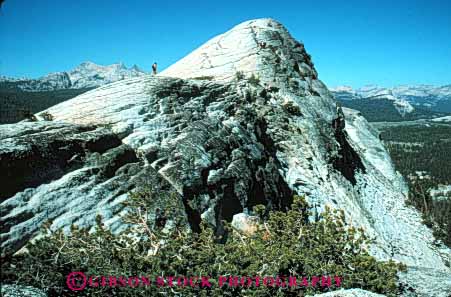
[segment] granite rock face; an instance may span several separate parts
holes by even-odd
[[[54,219],[53,227],[67,227],[72,223],[92,225],[96,213],[101,213],[113,229],[121,229],[119,202],[127,198],[130,191],[145,183],[167,183],[176,194],[190,227],[196,232],[202,219],[211,224],[219,235],[224,231],[221,221],[249,216],[253,205],[264,204],[275,209],[286,209],[290,204],[293,193],[305,195],[319,213],[326,205],[343,209],[352,224],[364,227],[367,233],[377,239],[370,251],[380,259],[393,259],[406,263],[410,270],[400,280],[421,296],[444,296],[451,291],[450,251],[435,241],[430,230],[422,224],[420,214],[405,204],[407,188],[401,176],[395,172],[393,165],[377,134],[357,111],[339,108],[325,85],[320,81],[310,56],[302,44],[293,39],[282,25],[271,19],[261,19],[246,22],[211,40],[157,76],[134,78],[106,85],[48,109],[46,113],[52,115],[53,121],[45,121],[45,113],[37,114],[38,122],[0,126],[0,158],[7,179],[14,180],[2,193],[2,219],[7,227],[2,233],[2,246],[14,252],[34,235],[38,227],[47,219]],[[73,157],[76,165],[66,165]],[[25,176],[18,176],[19,170],[24,170]],[[33,147],[31,139],[39,140]],[[43,154],[48,149],[50,156]]]
[[[360,289],[349,289],[345,290],[339,290],[331,292],[320,294],[315,295],[312,297],[382,297],[386,295],[383,295],[374,293]]]
[[[29,286],[7,285],[2,285],[0,289],[1,296],[6,297],[45,297],[48,295],[44,292],[36,288]]]
[[[151,182],[151,177],[157,175],[152,168],[143,166],[144,162],[138,158],[134,150],[122,143],[119,137],[104,127],[47,122],[25,123],[0,126],[1,149],[0,154],[0,177],[4,182],[0,196],[1,206],[1,224],[2,254],[16,251],[39,230],[41,224],[51,219],[54,228],[69,228],[71,224],[86,226],[91,224],[96,215],[101,214],[113,230],[119,230],[124,227],[118,217],[122,210],[120,203],[125,200],[129,192],[143,184]]]

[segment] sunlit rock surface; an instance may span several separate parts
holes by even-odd
[[[41,290],[35,288],[30,286],[8,285],[3,284],[1,285],[0,290],[1,296],[6,297],[46,297],[47,295],[46,293]]]
[[[374,293],[360,289],[349,289],[345,290],[339,290],[327,293],[319,294],[311,296],[313,297],[382,297],[386,295],[383,295]]]

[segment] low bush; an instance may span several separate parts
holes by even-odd
[[[54,120],[54,116],[48,112],[43,112],[42,114],[41,112],[41,117],[46,121],[52,121]]]
[[[324,292],[337,287],[268,287],[218,286],[219,276],[293,276],[298,278],[325,275],[343,277],[342,288],[360,288],[389,295],[397,294],[397,272],[404,267],[393,262],[380,262],[368,254],[366,247],[369,241],[362,230],[347,225],[342,211],[328,209],[313,221],[306,199],[295,196],[291,210],[286,212],[272,211],[266,212],[261,205],[253,209],[259,225],[251,235],[234,230],[228,223],[225,238],[216,237],[212,229],[203,224],[199,234],[190,232],[180,221],[174,220],[170,226],[155,226],[155,217],[148,219],[146,195],[138,194],[133,195],[126,205],[131,209],[126,219],[131,226],[119,234],[114,235],[104,227],[99,216],[95,233],[73,226],[70,236],[61,231],[50,232],[27,247],[27,252],[4,260],[2,264],[2,283],[18,283],[44,289],[51,296],[153,296],[162,294],[168,296],[302,296],[307,293]],[[134,288],[124,287],[88,287],[75,293],[67,288],[66,276],[73,271],[83,271],[86,275],[125,276],[145,276],[152,280],[159,276],[209,276],[212,286],[208,288],[196,287],[159,287],[155,285]],[[172,208],[166,214],[171,216]]]
[[[241,71],[237,71],[235,74],[236,81],[237,79],[238,81],[244,79],[245,77],[243,72]]]
[[[249,78],[248,81],[251,85],[256,86],[258,86],[260,82],[260,79],[256,76],[254,75],[256,74],[252,74]]]

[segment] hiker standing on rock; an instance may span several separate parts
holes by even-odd
[[[152,66],[152,71],[153,75],[156,75],[157,73],[157,64],[155,61]]]

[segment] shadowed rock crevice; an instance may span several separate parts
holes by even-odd
[[[332,163],[334,168],[340,172],[341,172],[344,177],[354,185],[357,183],[355,176],[357,170],[361,170],[362,173],[365,173],[365,168],[359,155],[349,143],[347,139],[347,135],[345,131],[344,132],[345,124],[344,116],[340,114],[337,118],[333,120],[332,124],[334,131],[334,135],[335,139],[339,144],[338,156],[332,159]]]
[[[0,221],[2,237],[2,253],[13,252],[22,247],[36,232],[44,221],[56,219],[59,226],[67,226],[78,221],[83,224],[87,218],[96,216],[98,206],[106,218],[118,215],[121,209],[117,202],[134,189],[144,185],[143,178],[149,168],[143,168],[143,162],[138,159],[134,150],[122,143],[116,135],[109,130],[101,127],[45,122],[21,123],[14,125],[15,129],[10,130],[8,125],[0,127],[2,149],[0,151],[0,179],[7,182],[3,184],[0,192],[2,200]],[[87,209],[79,211],[84,205]],[[70,216],[64,217],[69,210]],[[108,206],[102,211],[102,205]]]
[[[104,152],[109,149],[117,146],[122,143],[117,137],[104,129],[94,130],[96,127],[70,126],[60,126],[56,125],[59,129],[52,131],[55,129],[46,127],[41,131],[37,132],[33,130],[29,130],[30,135],[27,132],[13,139],[7,138],[1,140],[12,145],[24,148],[21,150],[4,150],[0,152],[0,180],[9,182],[4,183],[0,192],[0,202],[27,188],[35,188],[42,184],[48,183],[52,181],[60,178],[69,172],[73,171],[82,167],[83,161],[87,154],[94,152]]]
[[[114,148],[109,151],[102,157],[108,161],[102,169],[101,174],[106,178],[112,178],[115,174],[118,169],[129,163],[135,163],[139,162],[139,160],[134,152],[129,146],[125,145],[121,145],[120,147]]]
[[[205,81],[187,81],[165,78],[166,84],[157,85],[150,98],[149,113],[155,116],[159,114],[164,118],[165,128],[158,131],[158,135],[151,136],[157,141],[143,150],[142,154],[160,174],[182,193],[185,210],[192,231],[199,231],[202,219],[214,227],[217,235],[224,235],[222,220],[230,222],[235,214],[252,209],[253,205],[262,204],[274,209],[285,210],[291,205],[292,192],[279,172],[281,166],[276,157],[276,150],[274,142],[268,134],[265,120],[257,116],[255,100],[248,100],[249,94],[253,93],[254,99],[265,101],[246,85],[224,84]],[[150,117],[149,122],[155,121]]]
[[[255,185],[255,193],[251,193],[251,197],[255,197],[257,201],[255,204],[252,200],[248,201],[248,207],[251,208],[259,203],[258,202],[261,198],[257,198],[261,193],[264,193],[263,197],[267,199],[271,196],[270,205],[273,209],[282,210],[287,210],[291,205],[293,201],[293,192],[279,172],[282,168],[282,167],[276,155],[277,150],[274,142],[267,132],[268,125],[265,119],[260,117],[256,120],[255,127],[255,132],[258,141],[262,143],[265,148],[266,162],[260,166],[266,170],[261,170],[256,173],[254,181]],[[264,183],[270,182],[272,191],[268,191],[268,186]]]
[[[11,228],[13,226],[19,221],[25,221],[30,219],[33,218],[34,214],[32,211],[28,210],[24,210],[20,212],[13,217],[5,218],[3,218],[5,214],[10,210],[6,208],[2,209],[0,210],[0,214],[2,218],[0,218],[0,233],[4,233],[8,232]],[[29,239],[29,237],[23,240],[25,240],[25,241]]]

